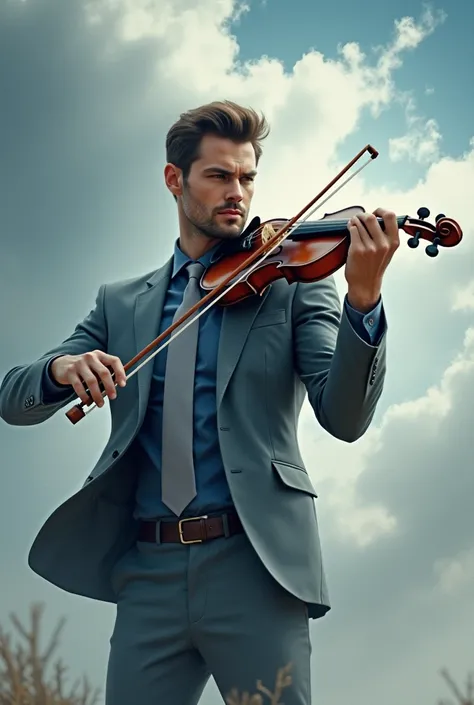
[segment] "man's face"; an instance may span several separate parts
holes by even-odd
[[[181,196],[181,212],[194,228],[210,238],[225,239],[238,237],[244,228],[253,195],[256,170],[256,162],[254,149],[251,143],[237,144],[227,139],[212,135],[207,135],[202,139],[200,147],[200,157],[193,163]]]

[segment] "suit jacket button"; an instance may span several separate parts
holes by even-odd
[[[112,454],[113,459],[114,458],[117,458],[119,456],[119,452],[118,450],[114,450]]]

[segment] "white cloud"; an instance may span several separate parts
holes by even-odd
[[[389,157],[395,162],[405,159],[411,162],[416,162],[422,164],[429,164],[439,157],[439,144],[442,138],[436,121],[433,119],[424,120],[418,116],[407,117],[408,129],[407,133],[400,137],[389,138]]]
[[[308,405],[305,406],[300,439],[304,458],[316,486],[324,487],[324,512],[331,516],[330,529],[342,540],[364,547],[387,535],[396,534],[398,529],[404,530],[403,523],[392,506],[384,504],[383,497],[369,497],[358,489],[368,468],[378,483],[382,482],[393,473],[394,458],[399,468],[397,472],[400,483],[409,479],[411,472],[436,473],[436,462],[443,462],[452,441],[445,429],[451,427],[460,415],[474,423],[474,409],[472,403],[474,396],[474,328],[469,328],[465,334],[463,349],[450,364],[439,383],[429,388],[418,398],[391,404],[378,424],[374,424],[367,434],[354,445],[347,446],[327,437],[314,437],[310,430],[314,426],[313,417]],[[472,463],[471,455],[468,451],[470,434],[466,425],[461,422],[461,426],[469,436],[458,438],[456,451],[462,456],[459,460],[465,471]],[[378,459],[377,470],[372,469],[374,456]],[[424,461],[421,469],[415,466],[421,457]],[[324,458],[323,469],[315,458]],[[439,468],[441,474],[450,468]]]
[[[474,310],[474,279],[461,289],[456,292],[453,304],[453,311],[466,310]]]
[[[415,49],[428,36],[432,34],[440,23],[445,21],[447,16],[444,11],[438,11],[434,13],[431,9],[425,8],[422,16],[421,23],[416,23],[413,17],[405,16],[399,20],[395,20],[396,34],[396,40],[393,47],[392,53],[395,54],[399,51],[409,49]]]
[[[413,95],[401,93],[397,98],[404,106],[407,131],[404,135],[397,137],[390,137],[389,142],[389,156],[392,161],[396,162],[404,160],[421,164],[429,165],[438,159],[440,154],[440,144],[443,139],[437,122],[434,118],[425,119],[417,114],[416,102]],[[426,95],[434,91],[426,89]]]
[[[441,559],[435,563],[434,569],[438,580],[438,586],[442,593],[454,596],[466,587],[470,589],[474,583],[474,547],[467,550],[458,552],[455,556],[449,559]]]
[[[412,51],[445,20],[444,13],[425,10],[419,20],[408,17],[395,21],[392,41],[374,50],[376,57],[368,58],[356,43],[350,42],[340,47],[338,60],[330,60],[316,50],[305,52],[289,73],[278,58],[265,57],[244,63],[238,61],[238,45],[230,27],[248,8],[247,4],[231,0],[203,0],[195,4],[178,0],[107,0],[88,0],[87,11],[88,19],[95,24],[102,23],[114,31],[119,44],[153,38],[156,42],[156,85],[157,105],[162,106],[162,90],[169,90],[181,109],[222,95],[264,109],[272,124],[274,150],[278,155],[278,171],[276,175],[269,158],[263,168],[266,185],[259,191],[258,203],[273,208],[275,191],[282,171],[310,175],[318,164],[318,181],[322,182],[333,174],[335,151],[358,126],[364,109],[375,115],[388,108],[398,96],[394,76],[406,53]],[[290,208],[311,195],[312,182],[305,178],[286,185],[286,204]],[[435,141],[434,130],[429,125],[429,140]]]
[[[191,4],[185,0],[104,0],[88,0],[85,4],[86,16],[93,25],[105,23],[112,31],[108,38],[110,42],[114,33],[118,42],[133,42],[152,38],[157,41],[157,48],[162,59],[160,70],[164,72],[170,82],[175,81],[179,75],[188,74],[190,90],[210,88],[213,82],[212,77],[216,72],[216,66],[228,67],[233,64],[238,52],[238,45],[227,29],[227,25],[230,20],[237,21],[243,13],[248,11],[248,4],[231,0],[209,0]],[[217,55],[220,61],[215,61]]]

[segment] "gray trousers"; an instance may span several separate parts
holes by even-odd
[[[106,688],[106,705],[196,705],[207,682],[212,675],[225,703],[235,688],[242,697],[244,692],[257,693],[257,680],[273,692],[278,670],[291,663],[291,684],[283,690],[282,701],[287,705],[310,705],[310,646],[308,615],[306,605],[279,586],[264,567],[244,533],[195,545],[139,543],[118,562],[113,575],[114,588],[117,592],[117,616],[112,636]],[[262,703],[270,702],[262,692]]]

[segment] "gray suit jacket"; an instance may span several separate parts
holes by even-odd
[[[235,505],[250,540],[268,570],[286,589],[308,603],[310,617],[322,616],[330,607],[319,537],[315,502],[316,492],[304,466],[297,440],[297,421],[306,392],[319,424],[335,437],[352,443],[367,430],[382,390],[385,371],[385,330],[376,348],[368,344],[355,333],[341,305],[332,276],[320,282],[289,285],[280,279],[263,293],[225,310],[220,341],[217,377],[217,394],[219,437],[225,470]],[[136,469],[140,461],[135,438],[145,415],[153,365],[152,361],[133,376],[110,404],[112,426],[109,441],[83,485],[48,517],[34,541],[28,558],[31,569],[65,591],[104,601],[116,602],[111,580],[115,561],[135,542],[137,527],[133,517]],[[0,390],[0,416],[9,424],[27,426],[42,422],[78,398],[67,387],[59,404],[47,405],[43,400],[41,381],[46,363],[56,354],[80,354],[97,348],[118,356],[124,364],[156,337],[171,269],[171,260],[149,275],[100,286],[94,310],[77,326],[69,338],[31,364],[13,368],[5,375]]]

